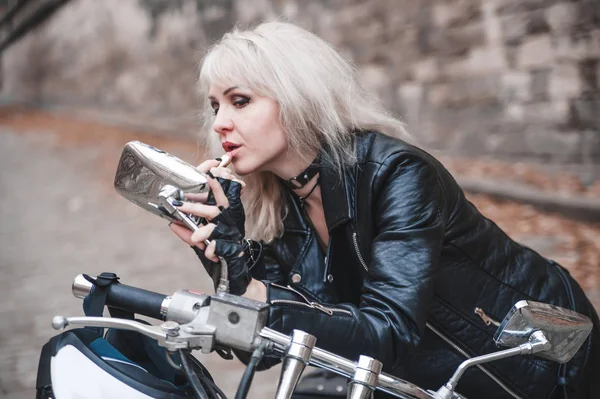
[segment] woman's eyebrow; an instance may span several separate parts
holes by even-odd
[[[233,86],[227,89],[223,92],[223,95],[228,95],[226,94],[233,90],[239,88],[239,86],[235,85],[237,86]]]
[[[229,88],[224,91],[223,91],[222,95],[226,95],[233,90],[238,88],[240,87],[236,85],[236,86],[229,87]],[[212,100],[216,99],[215,98],[214,96],[210,95],[207,97]]]

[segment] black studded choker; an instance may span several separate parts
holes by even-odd
[[[304,187],[319,171],[319,157],[316,157],[307,168],[298,175],[290,179],[286,180],[282,180],[283,184],[292,190],[296,189],[300,189]]]

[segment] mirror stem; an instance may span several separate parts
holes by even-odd
[[[537,330],[531,334],[527,343],[522,344],[517,347],[496,352],[472,358],[461,363],[449,381],[436,392],[436,398],[443,399],[451,399],[459,380],[469,367],[497,360],[517,355],[523,355],[534,354],[538,352],[550,349],[552,346],[542,331]]]

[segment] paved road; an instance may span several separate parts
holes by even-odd
[[[17,133],[9,130],[0,130],[0,266],[2,274],[0,285],[0,397],[10,399],[33,398],[40,347],[54,334],[50,324],[53,315],[81,315],[81,301],[71,296],[70,285],[74,276],[83,272],[94,274],[104,271],[114,271],[128,284],[166,293],[185,287],[210,292],[207,276],[192,251],[170,233],[164,221],[130,204],[115,193],[112,187],[113,175],[125,138],[118,140],[96,137],[82,143],[48,132]],[[224,361],[216,355],[200,356],[228,396],[233,397],[244,366],[236,360]],[[271,397],[278,371],[258,373],[250,397],[258,398]],[[186,154],[179,146],[174,153],[191,161],[195,155],[193,147]]]

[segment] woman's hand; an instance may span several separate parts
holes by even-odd
[[[215,206],[204,203],[182,202],[174,202],[175,206],[182,212],[204,218],[209,222],[205,225],[201,226],[193,233],[178,224],[171,224],[171,228],[179,237],[190,245],[198,247],[204,253],[199,253],[206,267],[214,282],[219,282],[215,267],[221,256],[227,263],[230,289],[231,294],[241,295],[245,293],[252,280],[249,271],[244,254],[243,241],[243,236],[238,226],[239,222],[238,218],[240,210],[230,206],[230,202],[217,179],[209,178],[208,183],[214,196]],[[238,199],[241,186],[235,182],[238,187]],[[210,244],[206,247],[205,240],[210,240]],[[243,208],[240,201],[240,208],[243,217]]]
[[[242,191],[245,186],[244,182],[234,176],[229,168],[225,167],[219,167],[220,162],[220,158],[216,158],[218,159],[207,160],[202,163],[195,168],[205,174],[209,174],[209,176],[214,177],[219,177],[239,183],[242,187]]]

